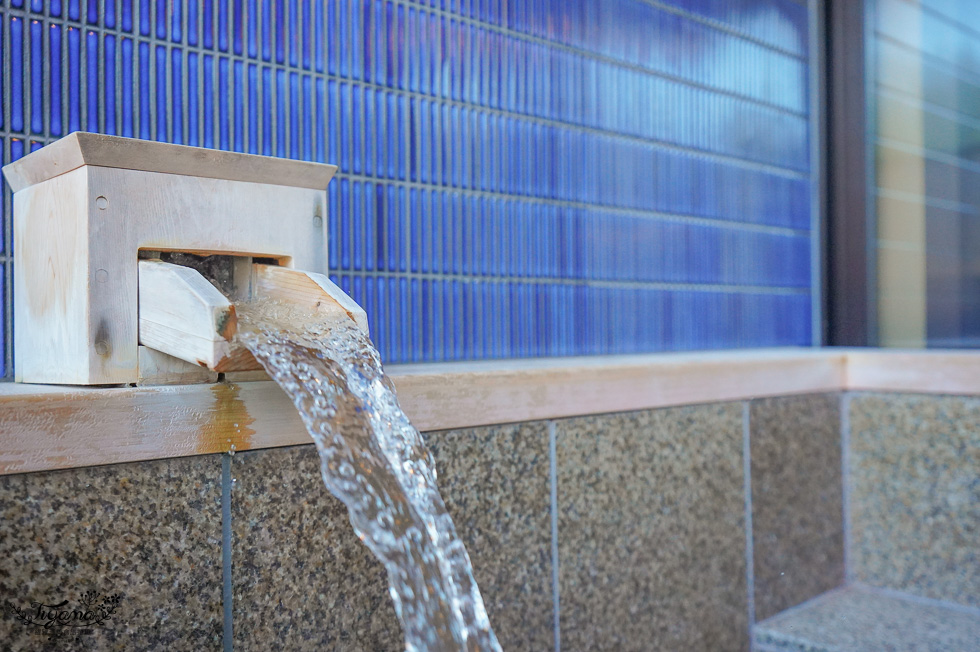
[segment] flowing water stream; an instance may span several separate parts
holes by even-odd
[[[387,569],[392,600],[404,631],[407,651],[499,651],[467,554],[438,490],[434,462],[420,435],[399,407],[391,381],[385,376],[377,350],[349,318],[317,318],[290,305],[264,301],[238,305],[240,340],[293,401],[321,457],[321,474],[326,487],[347,506],[355,532]]]

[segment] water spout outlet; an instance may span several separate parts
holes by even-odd
[[[234,303],[197,270],[186,266],[151,259],[139,261],[139,340],[141,345],[196,365],[218,372],[249,371],[262,369],[249,351],[235,342],[238,320]],[[238,297],[243,300],[272,300],[300,308],[314,318],[335,317],[352,320],[366,335],[368,331],[366,316],[363,310],[324,275],[267,264],[250,264],[246,295]]]

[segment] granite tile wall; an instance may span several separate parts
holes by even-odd
[[[558,421],[556,427],[561,650],[748,650],[748,633],[743,486],[743,459],[742,404],[731,403],[589,417]]]
[[[537,422],[485,428],[427,433],[425,439],[436,460],[441,492],[469,554],[491,622],[503,650],[554,650],[549,459],[549,444],[547,423]]]
[[[312,445],[260,450],[235,455],[232,459],[231,519],[232,527],[232,601],[235,650],[282,650],[326,649],[340,651],[374,650],[378,652],[404,650],[403,637],[388,593],[385,570],[353,533],[344,506],[327,491],[320,480],[318,455]]]
[[[505,650],[556,650],[556,616],[562,650],[746,650],[752,597],[760,620],[842,583],[840,396],[831,394],[683,407],[424,434],[436,460],[443,494],[471,557],[493,623]],[[222,648],[221,456],[211,456],[0,477],[0,588],[4,602],[23,609],[30,601],[72,599],[87,589],[124,594],[111,627],[95,633],[98,649]],[[343,507],[320,484],[315,449],[310,445],[245,452],[230,458],[230,478],[224,488],[230,500],[231,616],[234,649],[402,650],[404,641],[387,592],[386,574],[352,532]],[[857,579],[968,603],[977,592],[970,541],[975,541],[976,477],[979,400],[865,395],[851,401],[851,464],[853,486]],[[37,642],[13,614],[0,621],[0,640]],[[907,575],[910,544],[926,550],[921,573]],[[747,540],[754,540],[752,586],[746,559]],[[930,499],[931,512],[909,512]],[[747,505],[751,508],[752,537],[747,536]],[[934,583],[922,587],[927,570]],[[742,458],[748,440],[751,461]]]
[[[0,647],[7,650],[220,650],[222,639],[221,494],[221,461],[216,455],[0,477],[0,603]],[[64,626],[44,626],[52,612],[65,612]]]
[[[838,586],[844,582],[843,510],[840,421],[840,396],[836,394],[768,398],[752,402],[750,415],[751,477],[755,617],[762,620]]]
[[[980,608],[980,408],[980,398],[968,397],[884,394],[855,394],[850,401],[849,485],[851,508],[851,561],[854,580],[871,585],[899,590]]]
[[[234,637],[236,650],[311,649],[383,651],[404,649],[403,637],[388,592],[385,571],[353,533],[344,508],[320,483],[318,459],[313,445],[240,453],[233,458],[232,522]],[[553,646],[551,573],[548,435],[544,423],[524,424],[425,434],[436,461],[442,494],[470,555],[489,614],[504,649],[547,650]]]

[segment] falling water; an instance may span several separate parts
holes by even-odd
[[[320,453],[322,478],[327,488],[347,506],[354,530],[386,568],[395,609],[404,629],[407,651],[500,650],[472,572],[470,560],[439,493],[434,462],[421,437],[400,408],[390,380],[383,372],[378,352],[351,319],[314,317],[288,305],[265,301],[239,305],[239,338],[292,400]]]

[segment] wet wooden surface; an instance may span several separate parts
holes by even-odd
[[[396,386],[401,405],[416,426],[424,431],[774,396],[854,390],[958,394],[980,394],[980,352],[906,351],[823,349],[780,349],[556,359],[516,360],[393,366],[388,371]],[[309,439],[289,399],[272,381],[245,382],[155,387],[62,387],[10,383],[0,385],[0,474],[212,453],[308,443]]]

